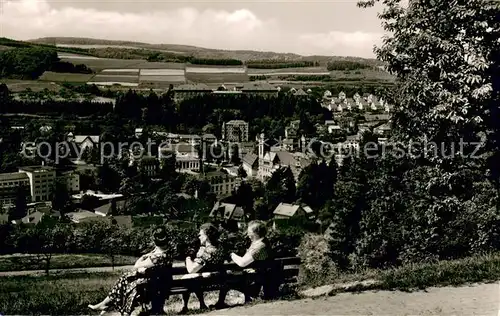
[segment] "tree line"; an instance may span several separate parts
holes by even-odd
[[[321,66],[318,61],[293,61],[271,60],[250,60],[245,63],[248,68],[261,69],[271,69],[292,68],[315,67]]]
[[[28,48],[18,48],[2,51],[0,51],[0,77],[20,79],[28,79],[32,80],[36,79],[40,76],[54,64],[59,61],[56,51],[51,49],[36,47],[30,47]]]
[[[341,70],[357,70],[362,69],[373,68],[373,66],[369,64],[365,63],[352,61],[342,60],[338,60],[334,61],[329,61],[327,64],[327,69],[328,71]]]

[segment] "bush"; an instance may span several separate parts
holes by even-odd
[[[297,248],[299,247],[301,240],[305,233],[302,229],[294,227],[289,227],[285,229],[275,230],[271,230],[268,234],[268,239],[270,244],[274,251],[276,257],[290,257],[297,256]]]
[[[298,254],[301,259],[302,263],[300,271],[299,279],[301,283],[313,286],[331,280],[337,276],[337,270],[333,262],[330,257],[330,249],[328,240],[324,235],[308,234],[303,237],[298,249]]]

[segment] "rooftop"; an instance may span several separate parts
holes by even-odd
[[[256,154],[252,153],[249,153],[243,157],[243,163],[245,163],[251,166],[253,166],[258,159],[258,156]]]
[[[307,94],[304,90],[300,89],[293,94],[296,96],[307,96]]]
[[[226,89],[226,91],[222,90],[224,91],[216,90],[218,91],[213,91],[214,94],[240,94],[244,93],[242,91],[232,90],[227,91]]]
[[[212,89],[207,85],[202,83],[198,83],[196,84],[185,84],[174,87],[174,91],[210,91],[211,93]]]
[[[238,221],[243,219],[244,217],[244,212],[242,208],[234,204],[226,203],[216,202],[210,213],[209,217],[221,217],[227,219],[237,220]]]
[[[268,83],[258,83],[250,82],[244,84],[242,89],[240,90],[243,91],[269,91],[276,92],[278,91],[275,87]]]
[[[277,215],[288,216],[292,217],[296,214],[300,207],[300,205],[296,205],[285,203],[280,203],[276,208],[273,213],[273,214]]]
[[[29,179],[26,173],[20,172],[14,172],[12,173],[1,173],[0,176],[0,181],[19,180],[27,180]]]
[[[276,208],[272,214],[279,215],[290,217],[294,216],[296,213],[301,207],[300,205],[284,203],[280,203]],[[308,214],[312,213],[312,209],[310,207],[306,206],[301,208]]]
[[[99,135],[75,135],[74,138],[74,142],[78,144],[79,143],[83,143],[86,139],[90,139],[93,143],[99,143],[100,137]]]
[[[71,220],[75,222],[78,222],[86,218],[95,217],[100,217],[100,215],[98,215],[93,212],[82,210],[83,211],[74,212],[70,212],[65,215]]]
[[[242,120],[233,120],[229,121],[225,124],[228,125],[233,125],[242,124],[240,125],[246,124],[244,125],[248,124],[248,123]]]
[[[38,165],[40,166],[29,166],[19,167],[19,171],[23,171],[32,173],[35,172],[50,172],[55,171],[55,168],[48,166],[44,166]]]
[[[102,200],[112,199],[124,197],[123,196],[122,194],[109,194],[97,193],[89,190],[89,191],[83,193],[77,194],[72,195],[72,198],[79,199],[80,199],[85,195],[95,196],[96,197]]]

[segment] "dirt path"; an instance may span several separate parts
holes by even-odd
[[[331,297],[291,301],[286,301],[262,304],[245,307],[237,307],[219,311],[214,311],[203,315],[211,316],[226,315],[344,315],[470,315],[499,316],[500,292],[499,283],[493,283],[459,287],[430,288],[426,291],[422,291],[410,293],[395,291],[371,291],[358,294],[346,293]]]

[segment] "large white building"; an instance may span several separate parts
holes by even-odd
[[[26,173],[16,172],[12,173],[6,173],[0,174],[0,202],[4,207],[14,205],[16,199],[17,191],[19,187],[23,187],[29,188],[30,184],[30,181]]]
[[[55,168],[47,166],[30,166],[19,168],[19,172],[25,173],[28,176],[30,185],[30,191],[32,202],[49,201],[52,197],[52,192],[53,186],[55,182],[56,176],[56,172]]]
[[[166,146],[160,145],[158,152],[159,158],[161,162],[172,154],[176,155],[175,156],[176,162],[176,168],[179,172],[183,172],[200,171],[200,157],[197,149],[194,144],[184,143],[173,143]]]
[[[80,192],[80,176],[78,173],[71,171],[66,171],[61,173],[61,177],[65,178],[67,184],[67,188],[70,193],[73,193]]]
[[[57,174],[55,168],[47,166],[28,166],[26,167],[20,167],[18,172],[10,173],[4,173],[0,174],[0,202],[5,206],[14,205],[17,193],[19,187],[24,186],[27,188],[28,202],[41,202],[50,201],[52,197],[52,193],[56,179],[60,178],[66,181],[68,191],[71,193],[80,192],[80,178],[79,174],[73,171],[63,171]]]
[[[210,172],[204,175],[204,179],[207,180],[210,185],[210,192],[213,193],[219,197],[231,194],[233,191],[239,187],[241,183],[241,179],[239,177],[235,177],[220,171],[213,171],[215,172]]]
[[[236,143],[244,142],[248,142],[249,138],[249,124],[242,120],[232,120],[226,123],[223,123],[222,130],[222,139],[225,141]]]

